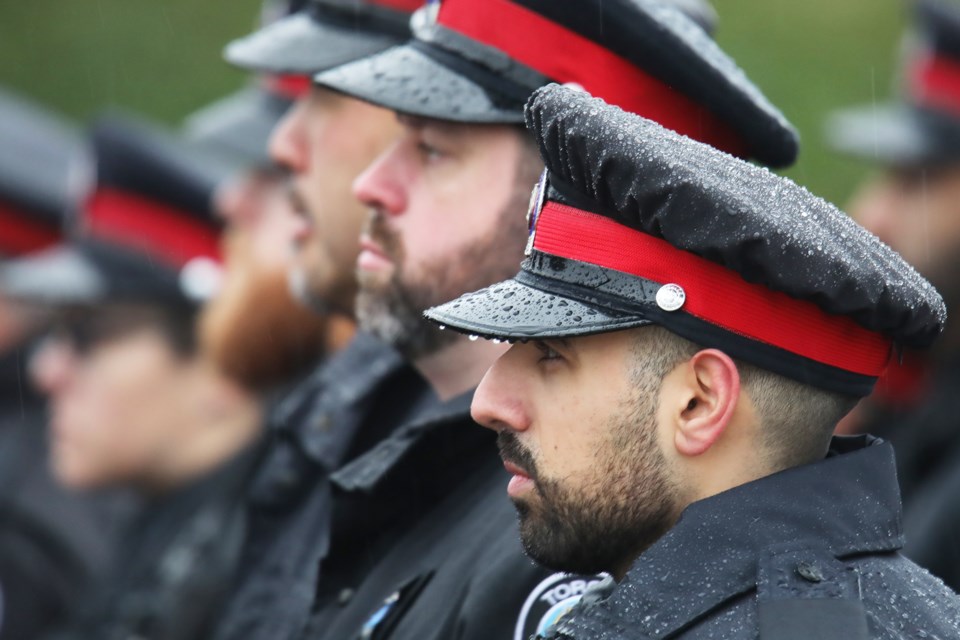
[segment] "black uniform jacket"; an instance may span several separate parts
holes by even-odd
[[[515,511],[506,494],[507,476],[496,449],[494,434],[476,425],[468,416],[472,391],[439,407],[417,420],[400,428],[365,455],[333,474],[336,507],[331,550],[322,568],[316,608],[305,637],[311,639],[508,640],[529,638],[558,606],[567,610],[593,579],[553,574],[536,566],[522,553]]]
[[[247,532],[234,589],[220,615],[212,638],[219,640],[288,640],[295,637],[305,626],[315,597],[320,562],[328,550],[331,517],[330,472],[362,451],[433,398],[422,378],[394,351],[372,337],[360,332],[344,350],[323,363],[277,406],[270,419],[270,439],[267,452],[248,495]]]
[[[67,627],[53,636],[57,640],[129,640],[135,638],[147,640],[199,640],[207,638],[212,614],[218,610],[234,568],[240,545],[241,498],[255,455],[254,450],[246,450],[202,477],[169,493],[144,503],[141,513],[125,534],[114,571],[99,587],[90,591],[78,613]]]
[[[50,471],[48,455],[46,414],[43,402],[30,391],[21,352],[13,351],[0,358],[0,640],[29,640],[62,623],[89,585],[107,570],[118,524],[125,510],[113,500],[74,494],[60,487]]]
[[[939,580],[898,553],[903,544],[898,493],[891,445],[866,437],[835,439],[832,454],[820,462],[787,470],[690,505],[676,526],[639,557],[622,583],[607,597],[592,593],[545,637],[583,640],[679,638],[860,640],[864,638],[960,638],[960,599]]]

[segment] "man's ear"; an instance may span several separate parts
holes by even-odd
[[[716,349],[706,349],[697,353],[685,363],[682,379],[678,383],[682,385],[681,399],[685,403],[673,418],[675,426],[675,445],[679,453],[686,456],[698,456],[709,450],[725,431],[735,411],[740,395],[740,377],[736,365],[728,355]]]

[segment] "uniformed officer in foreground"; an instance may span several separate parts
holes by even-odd
[[[534,94],[526,118],[547,167],[531,205],[527,257],[514,278],[427,311],[429,318],[457,331],[516,343],[486,373],[471,408],[476,421],[497,432],[503,462],[512,476],[507,492],[517,508],[524,547],[536,561],[563,571],[608,571],[619,584],[611,593],[593,592],[544,637],[555,638],[952,638],[960,635],[960,601],[944,584],[897,553],[903,543],[891,445],[869,438],[830,439],[836,422],[871,389],[897,346],[928,347],[943,329],[945,308],[936,290],[891,250],[832,206],[788,181],[573,90],[552,85]]]
[[[828,123],[828,142],[841,152],[879,166],[879,174],[862,185],[849,205],[850,215],[897,251],[940,290],[951,316],[943,337],[933,349],[923,353],[908,351],[878,384],[875,392],[844,425],[847,430],[871,432],[890,441],[894,446],[905,511],[906,555],[945,580],[953,589],[960,589],[960,507],[956,497],[960,488],[960,395],[960,326],[954,315],[960,308],[960,3],[926,0],[911,5],[916,21],[904,44],[901,92],[892,103],[846,109],[834,114]]]
[[[28,640],[61,622],[91,581],[103,573],[112,552],[116,520],[113,500],[102,502],[61,488],[51,474],[46,443],[48,434],[45,402],[30,384],[27,365],[31,348],[46,326],[43,311],[19,304],[0,295],[0,640]],[[55,246],[62,240],[64,215],[69,199],[69,165],[80,153],[79,135],[65,121],[19,96],[0,90],[0,264]]]
[[[216,290],[219,228],[209,206],[214,186],[222,177],[217,164],[201,157],[171,135],[127,116],[111,115],[97,120],[90,133],[94,165],[69,223],[74,234],[67,245],[8,264],[0,274],[0,288],[10,296],[48,306],[56,316],[55,327],[30,363],[38,388],[50,397],[51,464],[58,481],[77,492],[126,487],[143,499],[143,511],[125,533],[113,572],[100,584],[86,591],[75,616],[55,638],[182,640],[206,638],[206,626],[230,578],[238,541],[237,508],[260,425],[259,407],[241,386],[223,375],[197,351],[194,332],[198,304]]]
[[[426,6],[414,19],[415,37],[410,43],[317,76],[322,86],[396,110],[403,133],[355,183],[355,193],[371,210],[370,224],[360,244],[358,314],[361,326],[393,345],[422,373],[443,403],[434,414],[382,425],[379,443],[332,473],[335,505],[331,548],[322,565],[307,638],[467,639],[528,638],[572,605],[595,576],[560,575],[532,566],[520,548],[513,510],[501,497],[505,480],[491,434],[475,428],[468,414],[474,387],[504,347],[438,331],[421,318],[427,306],[511,275],[522,254],[525,205],[543,165],[520,125],[526,97],[551,77],[587,85],[621,103],[730,150],[788,164],[797,148],[793,131],[706,34],[669,5],[656,2],[482,2],[451,0]]]

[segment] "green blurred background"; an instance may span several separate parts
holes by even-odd
[[[240,86],[245,77],[221,62],[220,51],[227,41],[251,30],[260,0],[0,0],[0,83],[18,89],[78,119],[87,118],[102,105],[121,105],[175,124],[190,111]],[[800,130],[804,147],[798,165],[787,173],[813,191],[841,204],[868,168],[830,155],[820,134],[824,115],[834,107],[885,99],[890,93],[898,39],[905,20],[903,5],[893,0],[714,0],[720,19],[718,40]]]

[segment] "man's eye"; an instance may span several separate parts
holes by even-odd
[[[432,160],[441,158],[443,154],[439,149],[425,142],[421,141],[418,144],[418,149],[425,159]]]
[[[562,358],[561,354],[547,344],[539,341],[536,345],[541,354],[540,361],[542,362],[547,361],[558,360]]]

